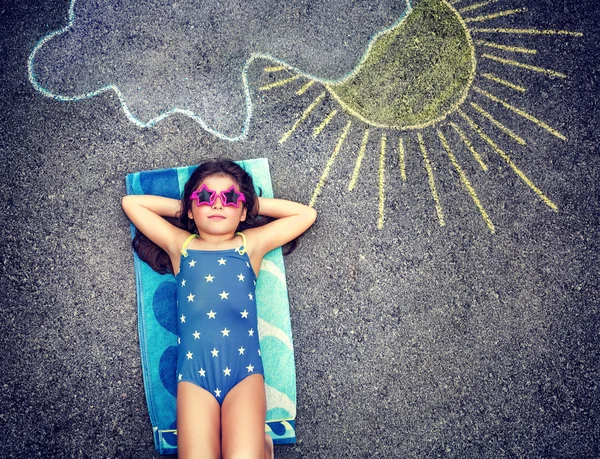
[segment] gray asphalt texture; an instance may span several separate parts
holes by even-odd
[[[490,170],[483,174],[462,150],[463,166],[496,226],[496,234],[489,231],[437,140],[435,129],[423,130],[447,224],[439,225],[422,157],[413,138],[407,153],[407,182],[400,178],[397,153],[386,155],[386,208],[384,228],[377,230],[378,130],[374,130],[370,153],[365,156],[357,190],[347,191],[364,128],[356,120],[316,204],[318,219],[286,262],[297,370],[297,445],[276,446],[276,458],[382,457],[600,457],[598,195],[598,7],[594,1],[502,3],[503,10],[527,5],[527,27],[582,31],[583,37],[524,37],[520,43],[537,47],[543,66],[566,72],[566,80],[510,68],[499,74],[524,81],[529,90],[515,103],[567,135],[567,142],[491,104],[486,107],[527,140],[527,147],[514,147],[501,132],[493,136],[559,209],[552,212],[483,141],[476,145],[486,156]],[[114,92],[79,102],[58,102],[35,91],[27,77],[27,57],[40,38],[66,24],[67,1],[26,1],[1,4],[0,11],[0,105],[1,212],[0,341],[1,350],[0,421],[0,458],[59,457],[156,458],[144,394],[137,337],[136,297],[128,223],[120,208],[125,175],[134,171],[194,164],[208,157],[269,158],[275,195],[308,203],[347,118],[337,117],[316,140],[310,132],[334,105],[325,105],[283,145],[278,142],[318,92],[302,99],[289,90],[257,91],[268,79],[258,61],[248,70],[254,109],[248,140],[233,143],[216,138],[191,119],[175,115],[146,130],[128,121]],[[399,135],[390,131],[387,142],[393,146]],[[503,24],[520,25],[516,18]]]

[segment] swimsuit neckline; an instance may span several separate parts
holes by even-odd
[[[210,253],[229,252],[234,251],[237,253],[241,250],[243,246],[233,248],[229,249],[208,250],[206,249],[194,249],[188,248],[187,251],[190,252],[201,252]]]
[[[234,251],[240,255],[243,255],[247,253],[246,248],[246,238],[243,232],[236,232],[234,236],[241,236],[242,240],[242,245],[240,246],[228,249],[209,250],[205,249],[188,249],[191,251],[206,253],[212,253],[210,252],[219,253],[224,253]],[[188,257],[187,247],[190,242],[195,238],[199,238],[198,234],[193,233],[187,238],[182,247],[180,251],[181,255],[185,257]]]

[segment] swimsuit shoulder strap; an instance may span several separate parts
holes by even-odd
[[[240,255],[244,255],[242,254],[246,253],[246,237],[244,233],[240,232],[236,232],[235,235],[238,235],[242,237],[242,246],[236,249],[236,250]]]
[[[193,239],[198,238],[198,235],[196,234],[191,234],[186,240],[183,245],[180,252],[185,257],[189,256],[188,255],[187,250],[186,251],[188,245]]]

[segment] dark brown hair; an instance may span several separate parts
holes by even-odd
[[[215,159],[201,163],[194,171],[185,185],[181,198],[181,209],[178,218],[166,218],[170,223],[191,233],[198,233],[194,220],[187,217],[193,203],[190,199],[191,193],[207,178],[214,175],[223,175],[231,177],[236,183],[246,199],[245,206],[247,210],[246,220],[240,223],[236,231],[243,231],[249,228],[261,226],[273,220],[272,219],[258,215],[258,197],[261,191],[257,195],[251,177],[243,168],[233,161],[225,159]],[[136,234],[132,242],[133,247],[141,260],[145,262],[154,270],[162,274],[173,273],[173,269],[169,255],[144,235],[136,229]],[[296,248],[298,237],[284,246],[284,256],[290,253]]]

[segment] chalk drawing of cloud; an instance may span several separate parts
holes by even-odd
[[[238,140],[246,136],[252,111],[247,75],[249,65],[255,58],[266,58],[290,66],[298,72],[324,82],[336,82],[348,77],[366,55],[371,42],[381,33],[395,26],[410,8],[408,1],[388,0],[373,1],[341,0],[138,0],[71,0],[68,25],[42,38],[31,53],[29,60],[29,78],[33,85],[45,95],[61,100],[80,100],[110,90],[116,92],[128,117],[140,126],[151,126],[173,113],[182,113],[195,119],[208,131],[226,140]]]

